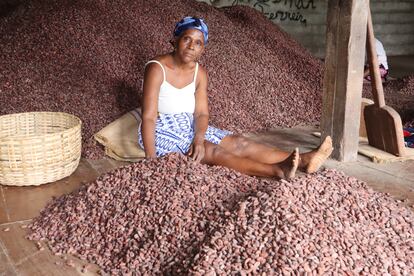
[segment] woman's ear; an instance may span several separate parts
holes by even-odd
[[[198,54],[196,58],[197,60],[198,61],[199,61],[201,57],[204,53],[205,51],[205,49],[204,46]]]
[[[170,44],[173,46],[174,50],[177,48],[177,40],[174,38],[170,40]]]

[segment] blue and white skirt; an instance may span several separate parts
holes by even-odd
[[[155,132],[155,139],[156,155],[159,157],[172,152],[179,152],[185,155],[189,151],[195,135],[193,113],[163,114],[160,113],[157,118]],[[205,134],[205,140],[218,145],[225,136],[232,134],[230,131],[222,130],[209,126]],[[141,131],[141,126],[139,126],[138,133],[138,144],[144,149]]]

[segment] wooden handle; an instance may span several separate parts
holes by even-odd
[[[379,66],[377,58],[376,46],[370,9],[368,9],[368,13],[367,36],[367,41],[366,46],[368,57],[369,67],[371,79],[372,90],[374,102],[379,108],[385,105],[385,102],[383,89]]]

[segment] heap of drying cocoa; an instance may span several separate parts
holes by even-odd
[[[80,190],[52,201],[30,225],[30,239],[47,240],[53,252],[58,254],[69,253],[97,264],[106,272],[115,275],[123,275],[134,272],[140,274],[205,275],[210,272],[221,274],[256,274],[264,272],[271,274],[312,272],[325,273],[382,275],[388,273],[398,275],[409,275],[414,272],[414,212],[386,195],[375,192],[360,181],[335,170],[329,170],[296,178],[289,181],[279,181],[246,176],[225,168],[209,166],[195,163],[183,155],[171,154],[156,160],[147,160],[115,170],[99,177],[96,181],[82,186]]]

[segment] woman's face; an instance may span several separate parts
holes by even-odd
[[[190,62],[197,61],[200,57],[204,50],[204,37],[202,32],[198,30],[194,29],[189,29],[184,31],[182,35],[176,40],[176,52],[179,56],[185,63]]]

